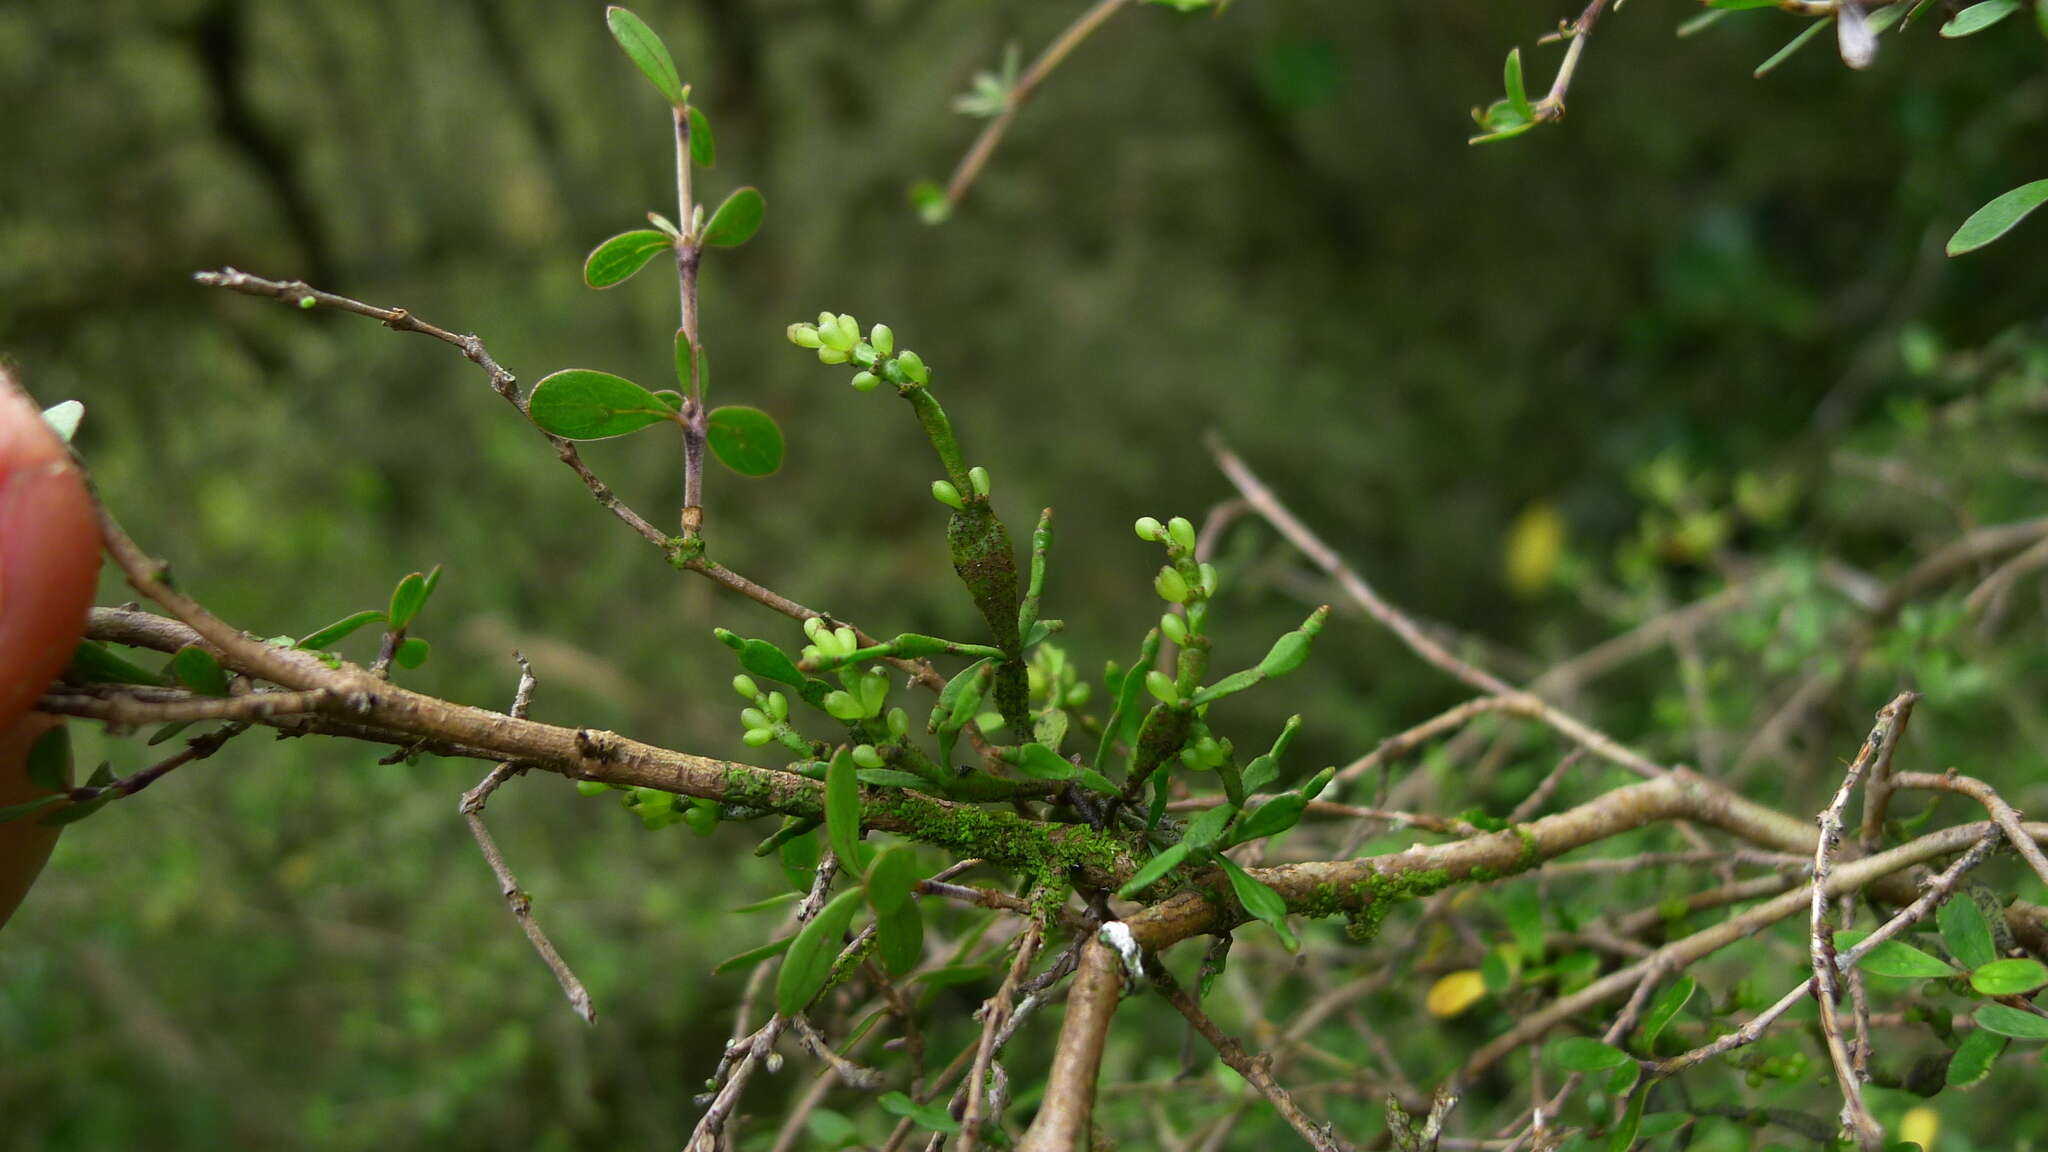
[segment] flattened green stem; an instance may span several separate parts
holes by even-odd
[[[1052,525],[1053,509],[1047,508],[1042,511],[1037,528],[1033,532],[1028,584],[1023,603],[1018,612],[1018,627],[1020,635],[1028,636],[1040,618],[1040,603],[1044,587],[1049,551],[1053,540]]]
[[[907,383],[899,389],[899,394],[909,401],[921,426],[937,453],[949,480],[966,500],[986,500],[977,496],[955,433],[943,409],[925,386]]]
[[[1161,634],[1158,628],[1149,631],[1142,644],[1139,656],[1117,694],[1109,715],[1104,724],[1093,763],[1099,772],[1106,767],[1124,717],[1134,703],[1141,688],[1144,670],[1149,669],[1156,659],[1161,642]]]

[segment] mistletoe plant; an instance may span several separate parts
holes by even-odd
[[[1241,749],[1227,728],[1233,697],[1300,669],[1331,614],[1320,606],[1248,668],[1213,668],[1224,582],[1212,531],[1183,516],[1137,518],[1135,533],[1164,553],[1150,584],[1164,606],[1128,665],[1107,667],[1098,691],[1054,641],[1062,624],[1049,616],[1054,516],[1039,515],[1022,566],[993,491],[933,390],[943,377],[887,325],[826,311],[786,333],[863,393],[893,388],[934,450],[950,563],[982,621],[981,636],[875,635],[733,572],[708,554],[702,472],[707,451],[744,476],[776,469],[782,434],[764,412],[708,405],[709,367],[697,306],[701,258],[757,232],[764,199],[743,186],[707,214],[693,197],[693,172],[716,161],[710,126],[659,37],[630,11],[610,9],[611,34],[665,100],[674,129],[679,214],[605,240],[584,263],[585,282],[604,289],[670,252],[681,291],[674,388],[652,390],[604,371],[556,371],[525,392],[476,337],[306,285],[223,270],[198,279],[232,291],[360,314],[455,346],[540,433],[601,506],[669,561],[791,619],[781,638],[713,633],[736,656],[741,742],[781,762],[740,763],[527,717],[536,678],[526,664],[505,712],[439,699],[394,682],[430,652],[415,631],[441,570],[408,574],[384,604],[301,634],[258,639],[211,613],[101,511],[105,550],[137,591],[169,614],[97,608],[73,666],[37,707],[172,739],[190,724],[214,725],[166,759],[123,776],[105,765],[74,786],[61,729],[35,746],[27,771],[46,796],[0,811],[0,821],[59,825],[86,817],[258,726],[392,745],[391,759],[448,756],[496,764],[459,806],[513,913],[579,1015],[595,1020],[594,998],[545,934],[481,815],[495,789],[535,768],[620,801],[650,828],[763,822],[757,855],[776,857],[789,884],[753,907],[788,912],[788,924],[719,966],[774,992],[763,1018],[751,994],[703,1096],[689,1147],[709,1152],[751,1135],[741,1096],[790,1036],[824,1066],[777,1140],[790,1147],[815,1100],[841,1089],[874,1102],[861,1113],[894,1149],[924,1129],[928,1146],[1066,1152],[1094,1143],[1096,1086],[1114,1016],[1128,991],[1152,987],[1304,1142],[1330,1152],[1375,1138],[1408,1151],[1437,1149],[1460,1097],[1491,1075],[1503,1100],[1553,1067],[1564,1086],[1514,1105],[1504,1139],[1512,1147],[1625,1149],[1698,1120],[1679,1076],[1723,1056],[1764,1080],[1795,1080],[1819,1065],[1771,1036],[1772,1023],[1812,997],[1840,1115],[1817,1126],[1874,1152],[1887,1146],[1864,1084],[1965,1088],[1987,1077],[2009,1041],[2048,1038],[2034,994],[2048,985],[2048,912],[2023,902],[1954,900],[1969,872],[2005,846],[2048,883],[2047,826],[2025,824],[1988,783],[1958,774],[1892,770],[1917,693],[1904,690],[1882,709],[1818,821],[1757,803],[1712,776],[1651,759],[1557,705],[1554,677],[1520,688],[1460,655],[1375,592],[1220,443],[1212,451],[1244,502],[1422,660],[1477,694],[1388,738],[1350,766],[1305,774],[1282,766],[1301,717]],[[1394,908],[1451,887],[1497,884],[1580,848],[1621,840],[1620,866],[1770,864],[1774,871],[1599,924],[1553,923],[1527,887],[1498,898],[1506,936],[1429,946],[1483,952],[1416,999],[1441,1024],[1492,997],[1501,1018],[1431,1093],[1396,1072],[1313,1100],[1347,1127],[1317,1119],[1204,1010],[1240,930],[1258,923],[1307,961],[1371,943]],[[1496,717],[1528,721],[1574,751],[1504,817],[1473,808],[1455,818],[1331,799],[1427,744]],[[1922,560],[1829,644],[1868,655],[1883,625],[1933,588],[1995,560],[2008,586],[2047,553],[2048,521],[1984,525]],[[683,438],[680,536],[657,529],[591,472],[574,443],[674,424]],[[1776,1003],[1736,990],[1708,1004],[1690,967],[1802,914],[1803,969]],[[1874,1060],[1866,973],[1925,983],[1894,1021],[1938,1053],[1939,1074],[1902,1073]],[[1066,997],[1046,1067],[1013,1089],[1005,1049],[1041,1006]],[[1894,794],[1911,790],[1964,795],[1989,818],[1935,828],[1888,815]],[[970,983],[985,990],[971,1036],[947,1066],[927,1062],[927,1046],[953,1034],[933,991]],[[1375,961],[1302,1011],[1302,1020],[1362,1005],[1413,948]],[[1582,756],[1636,779],[1550,810],[1561,776]],[[1004,123],[1072,39],[978,104]],[[1483,117],[1497,136],[1540,117],[1510,56],[1507,112]],[[1201,935],[1210,938],[1192,995],[1174,979],[1164,953]],[[1641,850],[1643,833],[1673,823],[1692,838],[1683,854]],[[1381,832],[1320,838],[1300,827],[1312,816]],[[339,650],[372,624],[383,636],[367,664]],[[1858,787],[1866,801],[1853,855],[1843,813]],[[1947,961],[1907,942],[1929,917]],[[1594,0],[1569,51],[1568,71],[1604,1]],[[2026,210],[2015,201],[1980,232],[2001,231]],[[1007,884],[956,884],[975,868],[1005,875]],[[1703,925],[1687,921],[1741,901],[1752,906]],[[1346,920],[1344,937],[1293,920]],[[73,429],[79,412],[60,405],[51,422]],[[1119,4],[1091,7],[1083,35]]]

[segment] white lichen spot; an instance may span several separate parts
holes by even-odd
[[[1122,961],[1127,978],[1135,983],[1144,977],[1140,948],[1128,926],[1120,921],[1111,921],[1101,926],[1097,937],[1117,952]]]

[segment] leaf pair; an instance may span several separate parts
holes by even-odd
[[[555,372],[538,383],[528,399],[528,415],[542,430],[568,440],[593,440],[622,436],[662,422],[682,423],[679,401],[647,390],[625,378],[595,370],[572,369]],[[742,476],[769,475],[780,468],[784,450],[783,434],[773,418],[756,407],[732,405],[714,409],[707,418],[706,441],[721,463]]]

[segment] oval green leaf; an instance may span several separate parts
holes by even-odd
[[[1188,856],[1190,849],[1184,842],[1170,846],[1149,860],[1118,890],[1118,897],[1125,899],[1130,899],[1165,876]]]
[[[2022,7],[2020,0],[1984,0],[1959,12],[1941,28],[1939,34],[1944,38],[1958,38],[1971,35],[1984,30],[2007,18]]]
[[[1972,970],[1969,981],[1976,991],[1987,996],[2013,996],[2027,994],[2048,985],[2048,968],[2030,958],[1996,960]]]
[[[886,914],[876,914],[876,949],[884,970],[893,977],[902,977],[912,972],[923,958],[924,938],[921,910],[914,901],[908,901]]]
[[[643,20],[626,8],[614,6],[607,9],[606,18],[613,37],[631,60],[674,107],[683,107],[686,98],[676,67],[666,46]]]
[[[702,239],[709,246],[729,247],[743,244],[757,232],[763,220],[766,205],[762,194],[753,186],[743,186],[730,194],[714,213],[706,225]]]
[[[1967,1034],[1952,1055],[1946,1071],[1946,1083],[1952,1087],[1965,1088],[1984,1079],[2009,1043],[2008,1038],[1986,1029],[1980,1028]]]
[[[742,666],[749,673],[787,685],[800,688],[804,685],[804,677],[793,661],[781,649],[770,642],[758,639],[745,639],[739,651],[739,659]]]
[[[604,241],[589,253],[583,268],[587,286],[598,289],[608,288],[629,279],[661,251],[673,249],[674,240],[660,230],[642,229],[619,234]]]
[[[688,126],[690,149],[693,160],[698,166],[708,169],[715,167],[715,142],[707,119],[698,107],[692,106],[688,108]]]
[[[1226,803],[1205,810],[1188,823],[1181,842],[1192,851],[1209,848],[1220,840],[1239,810],[1237,804]]]
[[[416,669],[426,661],[431,651],[430,643],[422,638],[413,635],[402,641],[394,651],[393,659],[401,668]]]
[[[1276,797],[1248,814],[1238,828],[1233,843],[1243,843],[1284,832],[1290,829],[1299,821],[1307,806],[1307,801],[1300,793],[1289,792]]]
[[[88,683],[123,683],[156,686],[162,686],[165,682],[163,677],[131,662],[99,643],[92,641],[81,641],[74,652],[73,658],[65,673],[68,678]]]
[[[1998,959],[1991,932],[1982,912],[1974,900],[1964,894],[1947,901],[1938,909],[1937,920],[1943,941],[1955,962],[1967,969],[1974,970]]]
[[[1036,779],[1059,781],[1073,778],[1079,771],[1075,765],[1044,745],[1035,742],[1023,745],[1019,750],[1013,765],[1020,774]]]
[[[318,650],[328,648],[369,623],[385,621],[386,613],[376,610],[363,610],[342,618],[299,639],[294,646],[303,649]]]
[[[573,440],[594,440],[628,434],[653,424],[677,419],[674,412],[657,396],[633,382],[611,374],[593,370],[571,369],[552,373],[537,384],[528,400],[528,414],[535,424],[551,434]]]
[[[868,870],[865,880],[868,902],[878,915],[886,915],[911,902],[915,885],[918,880],[914,850],[906,845],[898,845],[880,853]]]
[[[1298,942],[1286,923],[1287,908],[1284,899],[1273,889],[1251,875],[1226,856],[1218,857],[1236,898],[1248,913],[1271,927],[1289,952],[1297,950]]]
[[[2019,186],[1993,199],[1971,215],[1948,241],[1945,252],[1952,257],[1981,248],[1997,240],[2034,210],[2048,201],[2048,178]]]
[[[1568,1037],[1549,1044],[1545,1050],[1545,1057],[1553,1066],[1563,1071],[1584,1073],[1608,1070],[1631,1063],[1633,1058],[1622,1050],[1592,1037]]]
[[[2048,1040],[2048,1019],[2036,1014],[2001,1004],[1986,1004],[1977,1009],[1973,1015],[1980,1027],[2003,1036],[2032,1040]]]
[[[858,874],[861,807],[856,765],[847,749],[841,748],[834,756],[827,769],[825,810],[828,841],[845,869]]]
[[[206,696],[223,697],[228,696],[228,682],[226,674],[212,653],[201,647],[188,645],[175,653],[172,659],[172,670],[177,679],[193,692]]]
[[[776,1001],[778,1011],[785,1015],[794,1015],[804,1010],[825,987],[845,933],[864,896],[860,889],[849,889],[833,899],[798,933],[783,960],[777,976]]]
[[[1915,979],[1951,977],[1958,974],[1956,969],[1939,958],[1892,938],[1878,945],[1859,960],[1857,967],[1862,971],[1880,976]],[[1870,934],[1863,931],[1842,931],[1834,934],[1837,951],[1846,951],[1857,945]]]
[[[1642,1045],[1644,1052],[1653,1052],[1655,1041],[1664,1029],[1690,999],[1696,988],[1696,980],[1687,973],[1661,989],[1652,1000],[1645,1013],[1641,1029]]]
[[[751,969],[759,963],[782,953],[791,947],[795,937],[786,937],[729,957],[715,965],[711,971],[714,976],[738,969]]]
[[[390,628],[395,631],[408,627],[426,601],[427,591],[424,573],[414,572],[402,578],[393,591],[387,616]]]
[[[708,417],[707,438],[712,451],[725,466],[743,476],[756,477],[772,474],[780,468],[784,452],[783,434],[771,416],[759,409],[745,406],[725,406],[713,410]]]

